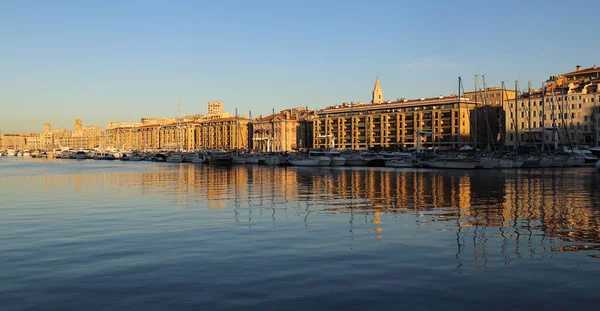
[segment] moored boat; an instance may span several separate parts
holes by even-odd
[[[183,159],[183,157],[181,153],[173,153],[169,155],[168,155],[166,159],[166,162],[171,163],[182,163]]]

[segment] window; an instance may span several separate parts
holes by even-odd
[[[536,117],[536,112],[534,109],[533,113],[533,117]]]
[[[521,102],[521,106],[523,109],[524,106],[524,102]]]
[[[581,109],[582,108],[582,104],[580,102],[578,108]]]
[[[521,111],[521,117],[524,118],[524,111]]]
[[[513,127],[513,123],[510,124],[510,128],[511,130],[515,127]]]
[[[594,100],[594,97],[590,98],[590,100],[593,104]]]
[[[510,134],[510,139],[511,141],[515,139],[514,138],[513,134]],[[599,133],[600,133],[600,132],[599,131]]]
[[[588,115],[584,116],[584,122],[587,122],[588,117],[586,116]]]
[[[574,110],[575,109],[575,105],[573,104],[571,104],[571,109]]]
[[[579,94],[578,99],[581,100],[582,98],[581,94],[580,96]]]
[[[536,128],[537,127],[537,123],[534,121],[533,123],[533,127]]]
[[[524,123],[523,121],[521,124],[521,127],[522,129],[525,128]]]
[[[574,119],[575,118],[575,114],[573,113],[571,113],[571,119]]]
[[[588,126],[586,125],[584,125],[584,131],[588,132],[586,131],[588,131]]]
[[[513,119],[513,112],[510,112],[510,118]]]

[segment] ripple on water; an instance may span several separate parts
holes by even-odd
[[[4,286],[0,298],[3,309],[78,308],[143,309],[185,308],[208,309],[399,309],[457,309],[473,308],[592,309],[597,303],[600,212],[599,175],[592,168],[450,172],[418,169],[342,168],[314,169],[247,166],[224,168],[188,164],[172,165],[141,162],[1,159],[0,166],[0,195],[3,199],[3,214],[0,218],[0,278]]]

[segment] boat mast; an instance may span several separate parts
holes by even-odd
[[[545,95],[546,91],[545,87],[545,83],[543,81],[541,92],[542,92],[541,97],[541,109],[540,120],[541,126],[542,132],[541,130],[542,140],[541,153],[543,154],[544,152],[544,148],[546,143],[546,139],[545,131],[546,133],[545,122],[546,117],[545,112]]]
[[[462,79],[460,75],[458,78],[458,125],[457,140],[458,144],[457,149],[460,148],[461,140],[460,129],[461,125],[460,121],[461,113],[461,91]],[[420,137],[418,134],[418,139],[420,139]],[[414,120],[413,123],[414,125]]]
[[[527,114],[528,126],[529,130],[528,141],[532,140],[531,139],[532,130],[531,123],[531,80],[529,80],[528,83],[528,109]],[[533,142],[536,152],[539,156],[539,150],[537,146],[537,140],[534,132],[534,137]]]
[[[488,134],[487,148],[488,150],[492,148],[490,148],[490,144],[493,140],[492,134],[489,122],[488,112],[487,95],[487,87],[486,83],[485,76],[482,76],[483,82],[484,98],[483,103],[484,115],[486,124],[487,136]],[[494,153],[496,152],[496,147],[495,142],[493,145]]]
[[[518,101],[518,80],[515,80],[515,109],[514,107],[515,116],[514,120],[515,120],[515,140],[515,149],[517,156],[518,154],[518,148],[520,147],[520,143],[518,129]]]
[[[473,141],[475,151],[477,152],[478,134],[478,110],[480,105],[479,104],[479,99],[480,97],[478,92],[479,88],[479,82],[478,75],[475,75],[474,79],[475,99],[476,104],[475,113],[475,121],[474,119],[475,127],[474,125],[475,130],[472,132],[474,133],[473,137],[474,143]]]
[[[176,134],[177,142],[177,148],[180,150],[178,151],[182,151],[181,140],[181,127],[180,129],[181,121],[181,109],[180,96],[178,96],[178,110],[177,115],[178,113],[177,120],[177,136]]]

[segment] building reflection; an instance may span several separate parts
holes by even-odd
[[[600,182],[594,174],[582,179],[579,173],[556,170],[506,171],[470,171],[472,172],[380,169],[374,168],[308,168],[253,166],[212,167],[207,165],[138,163],[139,165],[128,164],[126,168],[82,174],[45,176],[43,182],[45,191],[70,186],[83,196],[90,194],[85,191],[97,187],[109,187],[116,198],[129,196],[144,195],[170,201],[164,207],[175,206],[182,209],[203,208],[220,211],[224,215],[230,215],[239,222],[265,221],[265,217],[274,223],[281,220],[296,217],[309,226],[325,215],[334,214],[347,218],[350,234],[355,234],[357,223],[369,226],[373,238],[387,239],[386,234],[393,232],[392,216],[409,215],[415,218],[419,225],[434,225],[456,234],[457,258],[472,260],[478,265],[485,266],[491,254],[501,257],[506,262],[519,258],[530,258],[536,254],[552,251],[600,250],[600,196],[595,195],[594,182]]]

